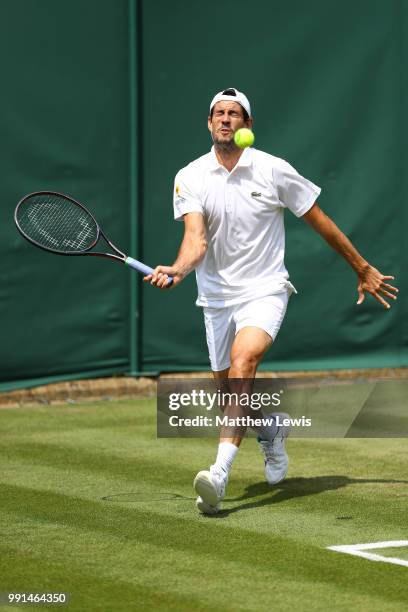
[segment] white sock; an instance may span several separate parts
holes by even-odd
[[[221,442],[218,447],[218,451],[215,463],[210,467],[210,472],[221,472],[227,479],[230,470],[232,466],[233,461],[238,451],[238,447],[233,444],[229,442]]]

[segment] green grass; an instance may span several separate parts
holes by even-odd
[[[195,509],[192,481],[195,473],[213,463],[216,439],[155,439],[155,401],[142,400],[4,410],[0,411],[0,460],[1,464],[0,543],[1,560],[0,591],[63,591],[71,594],[70,604],[65,609],[80,611],[164,610],[203,610],[249,611],[278,610],[393,611],[408,609],[408,568],[367,560],[327,550],[326,546],[408,538],[407,520],[408,480],[406,439],[288,440],[291,466],[287,481],[271,489],[263,481],[262,458],[253,439],[245,440],[234,464],[223,512],[217,517],[202,517]]]

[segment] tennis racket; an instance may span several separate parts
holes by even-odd
[[[29,193],[19,201],[15,210],[14,217],[17,228],[23,237],[31,243],[40,248],[59,255],[85,255],[102,257],[125,264],[145,275],[151,274],[154,269],[137,260],[125,255],[106,236],[91,213],[82,204],[70,197],[60,193],[48,191]],[[101,236],[115,253],[91,251],[99,241]],[[168,284],[173,283],[173,278],[169,276]]]

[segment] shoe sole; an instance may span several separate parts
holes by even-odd
[[[219,504],[216,506],[211,506],[203,501],[201,497],[198,497],[196,501],[196,506],[199,511],[204,514],[210,515],[214,515],[218,513],[220,509]]]
[[[220,501],[215,487],[211,480],[211,476],[210,472],[205,470],[199,472],[195,478],[194,483],[194,488],[198,496],[202,498],[203,502],[209,506],[216,507],[219,502]]]

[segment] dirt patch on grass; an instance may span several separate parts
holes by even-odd
[[[0,393],[0,408],[26,406],[45,404],[73,403],[83,401],[101,401],[120,398],[143,398],[156,396],[157,379],[146,377],[136,377],[116,376],[113,377],[68,381],[39,386]],[[348,379],[361,380],[391,380],[408,379],[408,368],[383,368],[379,369],[366,369],[318,371],[272,372],[260,372],[258,376],[264,378],[287,378],[303,380],[314,379],[337,382]],[[188,372],[166,373],[161,375],[162,378],[211,378],[211,372]]]

